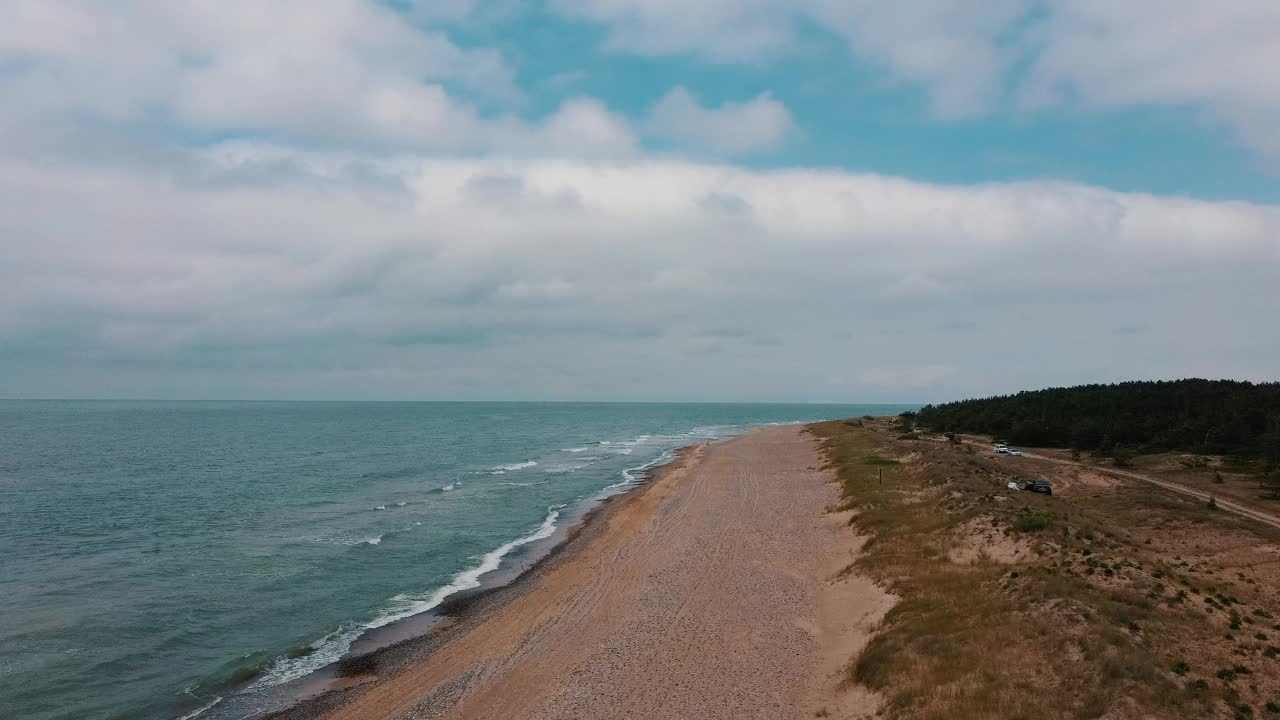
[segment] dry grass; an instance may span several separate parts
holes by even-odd
[[[1202,559],[1195,568],[1170,540],[1169,527],[1187,525],[1200,537],[1248,533],[1259,546],[1280,540],[1248,525],[1150,488],[1119,487],[1097,497],[1050,497],[1006,490],[1005,482],[1022,479],[1005,466],[951,445],[904,438],[870,423],[860,427],[837,422],[813,425],[844,488],[845,508],[856,510],[854,522],[871,537],[858,564],[902,599],[885,620],[884,628],[849,668],[849,679],[882,692],[890,717],[953,719],[961,718],[1236,717],[1247,704],[1256,717],[1267,718],[1266,702],[1280,702],[1280,658],[1266,658],[1267,646],[1280,645],[1276,586],[1255,580],[1245,601],[1237,597],[1248,584],[1217,564]],[[949,544],[976,523],[990,523],[994,530],[1030,548],[1015,565],[984,561],[962,564],[949,560]],[[1244,661],[1247,674],[1235,670]]]

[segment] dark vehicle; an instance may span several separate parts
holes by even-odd
[[[1053,491],[1051,483],[1045,479],[1027,481],[1022,488],[1025,491],[1040,493],[1048,495],[1052,495]]]

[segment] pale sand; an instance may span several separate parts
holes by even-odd
[[[822,464],[815,441],[799,427],[777,427],[703,447],[595,520],[603,526],[531,579],[522,592],[466,632],[448,640],[426,658],[390,678],[379,678],[328,716],[343,720],[393,720],[399,718],[585,719],[801,718],[823,711],[830,717],[862,718],[876,712],[877,698],[843,683],[846,668],[890,606],[893,599],[857,573],[840,574],[855,558],[861,544],[847,525],[848,515],[826,512],[839,496],[829,475],[816,469]]]

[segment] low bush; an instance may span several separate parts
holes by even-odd
[[[1033,532],[1043,530],[1050,526],[1051,521],[1049,517],[1045,515],[1036,513],[1030,513],[1020,516],[1013,524],[1013,528],[1018,531],[1023,532]]]
[[[886,458],[876,455],[872,455],[864,457],[864,462],[869,465],[880,465],[884,466],[895,465],[899,465],[900,461],[890,458]]]

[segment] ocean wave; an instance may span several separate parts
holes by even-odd
[[[363,633],[433,609],[447,598],[455,593],[479,587],[481,577],[499,568],[503,558],[519,547],[550,537],[556,531],[556,522],[565,504],[549,507],[548,514],[539,527],[531,533],[504,544],[483,556],[477,565],[455,575],[450,583],[426,595],[397,595],[391,600],[387,611],[362,625],[344,625],[312,645],[316,651],[299,658],[279,658],[267,672],[246,690],[258,690],[276,686],[305,676],[340,659]]]
[[[536,466],[539,464],[536,461],[530,460],[524,462],[500,465],[491,470],[503,472],[514,471]]]
[[[579,447],[577,448],[565,448],[561,450],[562,452],[573,453],[581,453],[586,451],[590,448],[586,447]]]
[[[622,490],[634,484],[638,479],[634,473],[642,472],[671,461],[677,456],[669,449],[653,460],[636,467],[628,468],[621,471],[623,480],[605,487],[601,492],[601,497],[606,497]]]
[[[565,505],[549,507],[549,513],[537,530],[516,540],[507,543],[484,555],[479,564],[456,575],[449,584],[434,591],[428,595],[399,595],[391,600],[396,607],[365,625],[370,629],[380,627],[433,609],[451,595],[480,586],[480,577],[499,568],[503,558],[517,548],[549,537],[556,531],[556,521]]]
[[[386,505],[381,505],[373,508],[376,511],[384,511],[387,509]]]
[[[345,623],[336,630],[310,645],[316,650],[299,658],[279,658],[264,675],[246,688],[245,692],[260,690],[280,685],[305,676],[337,661],[349,650],[352,644],[366,630],[362,627],[351,623]]]
[[[362,544],[374,545],[375,546],[380,544],[382,540],[386,533],[362,540]]]
[[[218,704],[224,699],[220,696],[215,696],[214,699],[202,706],[188,713],[181,716],[176,720],[192,720]]]

